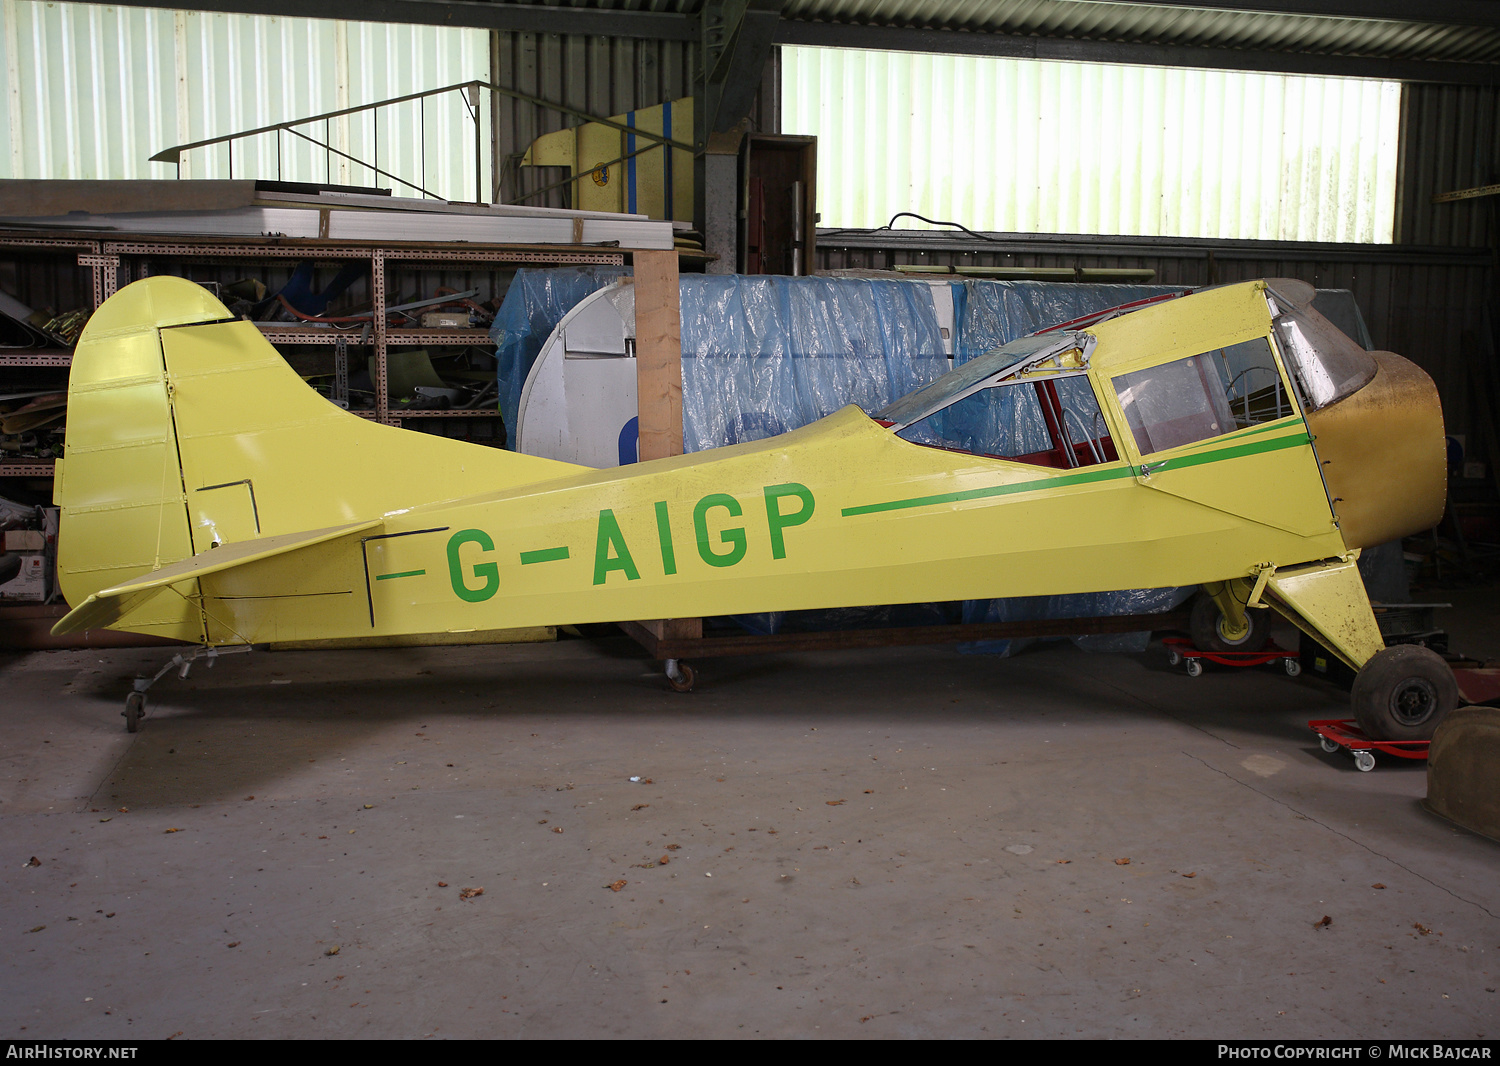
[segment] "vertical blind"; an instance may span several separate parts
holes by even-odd
[[[783,51],[783,131],[818,136],[818,207],[823,227],[879,227],[903,210],[981,230],[1374,243],[1392,242],[1401,84],[1372,80],[784,46]]]

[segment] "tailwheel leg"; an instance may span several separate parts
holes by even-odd
[[[695,675],[693,668],[687,663],[677,659],[667,659],[664,664],[665,676],[672,689],[679,692],[689,692],[693,690]]]
[[[251,651],[252,645],[244,645],[225,648],[213,647],[198,647],[187,653],[178,653],[150,678],[140,677],[133,680],[133,691],[127,695],[122,713],[126,720],[127,733],[138,732],[141,722],[146,715],[147,690],[174,668],[178,669],[180,678],[187,678],[194,662],[205,657],[211,668],[218,656]]]

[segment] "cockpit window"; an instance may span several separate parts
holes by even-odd
[[[1204,440],[1245,427],[1272,421],[1296,413],[1284,390],[1268,339],[1256,339],[1116,377],[1112,381],[1139,451],[1143,455]]]
[[[1265,338],[1256,338],[1210,353],[1207,357],[1218,372],[1224,388],[1233,426],[1241,428],[1279,419],[1297,413],[1285,391],[1269,341]]]
[[[1207,355],[1198,355],[1147,368],[1113,378],[1113,384],[1140,453],[1144,455],[1217,436],[1233,428],[1226,394]]]
[[[1358,390],[1376,374],[1377,365],[1373,357],[1311,307],[1310,302],[1297,303],[1293,292],[1283,295],[1278,289],[1268,289],[1273,316],[1274,330],[1305,412],[1311,412],[1328,406]]]

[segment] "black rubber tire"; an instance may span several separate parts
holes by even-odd
[[[1207,593],[1200,592],[1194,602],[1190,618],[1190,633],[1194,644],[1199,650],[1214,652],[1259,651],[1265,646],[1269,638],[1270,621],[1268,609],[1261,608],[1247,609],[1246,614],[1251,627],[1245,636],[1236,641],[1229,641],[1221,634],[1220,625],[1224,617],[1218,606]]]
[[[1399,645],[1384,649],[1369,660],[1355,677],[1351,697],[1353,714],[1358,725],[1373,740],[1430,740],[1438,724],[1458,704],[1459,692],[1452,671],[1441,656],[1427,648],[1415,645]]]
[[[124,715],[126,719],[127,732],[132,734],[139,731],[140,723],[144,715],[146,699],[145,693],[139,692],[132,692],[126,697]]]

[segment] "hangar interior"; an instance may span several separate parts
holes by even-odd
[[[576,4],[381,0],[361,23],[327,0],[226,0],[192,10],[3,0],[9,158],[0,173],[0,671],[11,738],[0,784],[7,1039],[763,1037],[1493,1040],[1497,1015],[1500,676],[1493,567],[1500,550],[1500,383],[1494,308],[1500,17],[1478,0],[1013,0],[591,0]],[[1345,539],[1320,555],[1333,594],[1277,568],[1146,582],[1212,550],[1168,524],[1133,540],[1119,579],[1009,580],[971,595],[952,573],[989,552],[897,520],[925,505],[993,498],[965,468],[880,468],[910,499],[833,497],[835,514],[886,521],[825,549],[826,560],[888,548],[889,584],[825,586],[817,573],[738,600],[665,592],[568,614],[580,598],[509,621],[385,624],[389,591],[425,572],[392,548],[402,514],[496,488],[482,477],[521,458],[562,479],[522,501],[530,514],[634,471],[680,471],[696,537],[673,543],[667,503],[647,495],[666,578],[700,560],[730,574],[761,527],[719,529],[706,515],[743,506],[691,472],[762,460],[768,559],[825,518],[794,463],[825,461],[831,483],[858,485],[891,454],[797,445],[852,403],[899,437],[903,396],[1005,351],[990,390],[1033,404],[1028,445],[945,439],[948,453],[1021,462],[1082,484],[1127,460],[1121,479],[1168,484],[1129,397],[1151,356],[1219,327],[1182,303],[1260,278],[1258,313],[1330,321],[1359,364],[1396,352],[1429,377],[1440,457],[1404,443],[1424,399],[1387,391],[1353,453],[1397,511],[1439,483],[1437,512],[1359,545],[1352,503],[1339,527],[1340,427],[1314,393],[1291,364],[1221,370],[1241,450],[1323,448],[1314,491]],[[369,629],[296,622],[285,603],[217,622],[207,605],[315,594],[272,588],[285,553],[305,553],[305,583],[345,540],[358,544]],[[197,429],[187,417],[189,341],[233,319],[279,360],[265,392],[225,390]],[[1134,522],[1129,508],[1014,520],[1052,542],[1012,564],[1044,575],[1106,572],[1111,556],[1087,546]],[[636,582],[635,528],[584,494],[598,540],[520,550],[518,569],[589,564],[595,586]],[[1455,667],[1396,681],[1389,714],[1422,736],[1373,747],[1337,727],[1370,691],[1370,642]],[[1298,488],[1277,469],[1192,491],[1235,520],[1296,533]],[[99,355],[142,322],[158,337],[164,423],[124,395],[145,381],[109,371]],[[453,593],[472,604],[501,585],[487,533],[466,528],[446,548]],[[125,514],[187,505],[177,549],[162,518],[142,560],[106,559]],[[191,478],[216,436],[253,440],[266,480]],[[359,416],[362,449],[335,451],[334,409]],[[1269,371],[1269,415],[1236,382]],[[899,570],[919,551],[948,552],[947,569]],[[1109,337],[1141,335],[1136,362],[1108,355]],[[1367,626],[1347,643],[1317,611]],[[1075,411],[1090,379],[1119,391]],[[277,526],[280,506],[333,517]]]

